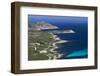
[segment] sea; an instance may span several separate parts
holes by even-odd
[[[61,43],[59,46],[58,44],[59,48],[55,49],[60,53],[64,55],[58,59],[75,59],[84,58],[88,58],[88,17],[68,16],[41,16],[29,15],[28,18],[28,22],[30,25],[35,22],[44,21],[53,25],[57,26],[59,28],[55,30],[65,30],[70,29],[68,30],[72,30],[76,33],[61,33],[55,34],[62,40],[66,40],[69,42]],[[56,29],[47,29],[49,30],[45,30],[48,31],[52,31]]]

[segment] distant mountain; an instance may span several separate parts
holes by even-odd
[[[37,22],[33,24],[28,28],[30,29],[35,30],[39,30],[52,29],[58,29],[58,27],[46,22],[42,21],[41,22]]]

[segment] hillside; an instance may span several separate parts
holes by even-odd
[[[51,29],[58,29],[58,27],[48,23],[43,21],[39,22],[38,22],[31,24],[33,25],[30,25],[29,29],[34,30],[38,30]]]

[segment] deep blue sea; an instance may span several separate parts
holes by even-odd
[[[60,46],[59,44],[59,48],[57,50],[59,53],[64,54],[63,57],[59,58],[62,59],[70,59],[83,58],[87,58],[88,56],[88,18],[86,17],[70,16],[42,16],[36,15],[38,16],[34,15],[29,15],[28,18],[28,23],[30,27],[33,23],[37,22],[44,21],[53,25],[57,26],[59,29],[57,30],[63,30],[70,29],[75,31],[75,33],[64,33],[56,34],[60,39],[64,40],[68,40],[70,42],[62,43]],[[53,28],[52,30],[54,30]]]

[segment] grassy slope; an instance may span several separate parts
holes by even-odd
[[[37,31],[31,31],[33,30],[30,31],[29,29],[28,34],[28,60],[45,60],[49,59],[48,55],[52,57],[52,60],[54,56],[58,54],[57,53],[56,51],[49,51],[55,47],[51,44],[54,42],[54,38],[53,38],[52,34],[48,33],[49,32]],[[41,50],[45,50],[47,52],[45,53],[40,53]]]

